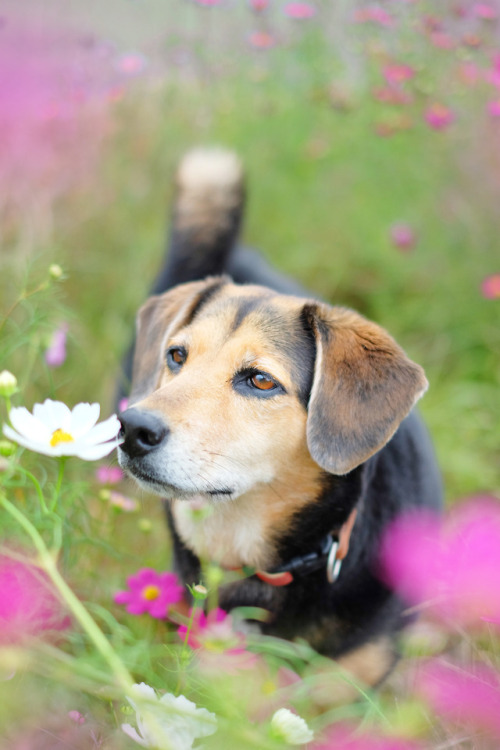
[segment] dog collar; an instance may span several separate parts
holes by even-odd
[[[357,510],[353,509],[348,518],[338,532],[331,532],[324,537],[315,550],[307,554],[294,557],[286,563],[275,568],[270,571],[264,571],[246,568],[242,570],[249,575],[254,575],[261,580],[274,586],[286,586],[293,582],[295,576],[304,576],[325,567],[327,580],[332,585],[338,578],[343,560],[348,552],[351,533],[356,519]]]

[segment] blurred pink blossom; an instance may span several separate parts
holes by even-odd
[[[481,290],[484,297],[488,299],[496,299],[500,298],[500,273],[498,274],[494,274],[489,276],[484,279],[481,285]]]
[[[98,482],[102,484],[115,484],[119,482],[124,478],[124,474],[120,467],[116,466],[110,466],[104,465],[97,468],[95,475]]]
[[[121,399],[120,400],[118,406],[118,411],[120,412],[125,411],[128,407],[128,399],[129,398],[125,397]]]
[[[456,45],[455,40],[448,34],[444,32],[438,31],[429,33],[429,39],[434,46],[441,49],[449,50],[453,49]]]
[[[453,721],[470,730],[483,730],[500,740],[500,679],[497,672],[483,664],[477,663],[469,670],[441,661],[432,661],[423,667],[417,677],[416,691],[432,708],[436,714],[442,718]]]
[[[109,494],[109,505],[120,511],[131,513],[129,512],[135,512],[139,507],[139,503],[134,499],[126,496],[121,493],[112,490]]]
[[[128,76],[138,75],[146,69],[147,65],[147,59],[141,53],[126,53],[119,57],[115,64],[118,71]]]
[[[488,3],[474,3],[472,7],[472,12],[479,18],[486,20],[495,20],[498,16],[497,9],[492,5]]]
[[[400,250],[407,252],[413,249],[416,243],[416,236],[412,227],[408,223],[400,222],[393,225],[390,230],[390,237],[393,244]]]
[[[171,572],[160,573],[150,568],[144,568],[127,578],[128,590],[117,592],[114,596],[114,601],[118,604],[126,605],[127,612],[134,615],[140,615],[146,613],[157,619],[163,619],[167,617],[170,606],[179,602],[183,595],[184,589],[179,583],[177,576]]]
[[[444,130],[450,125],[451,125],[455,118],[453,111],[449,108],[439,103],[434,103],[425,111],[425,119],[428,125],[435,130]]]
[[[249,0],[249,4],[251,9],[256,12],[262,12],[266,10],[269,6],[269,0]]]
[[[382,737],[374,732],[366,732],[360,731],[357,727],[344,724],[337,724],[327,732],[325,738],[309,746],[311,750],[418,750],[421,746],[414,742],[392,737]]]
[[[17,643],[28,637],[46,636],[55,631],[61,631],[70,627],[70,619],[65,613],[47,576],[37,567],[26,562],[17,561],[5,554],[0,554],[0,645]]]
[[[398,106],[410,104],[412,100],[412,96],[409,93],[399,86],[393,85],[389,85],[377,89],[373,92],[374,98],[386,104]]]
[[[54,332],[52,336],[48,347],[45,352],[45,360],[48,366],[52,368],[57,368],[64,364],[67,355],[66,348],[67,334],[69,327],[67,323],[63,323]]]
[[[448,624],[478,625],[487,620],[496,621],[500,620],[500,588],[498,584],[500,565],[500,503],[492,497],[478,497],[454,507],[444,521],[434,514],[425,511],[415,512],[396,520],[387,531],[382,547],[381,562],[381,575],[388,584],[394,587],[409,604],[423,604],[426,610]]]
[[[93,40],[84,39],[69,31],[11,18],[2,30],[2,43],[0,47],[0,141],[3,145],[0,178],[19,188],[37,179],[44,190],[63,190],[68,181],[74,181],[90,170],[107,128],[105,105],[107,92],[116,76],[97,42]]]
[[[242,669],[254,669],[258,656],[246,650],[246,642],[243,634],[234,630],[232,617],[218,607],[206,615],[201,608],[196,608],[190,630],[185,624],[179,627],[178,634],[183,641],[187,637],[187,642],[190,647],[197,650],[202,670],[211,672],[217,671],[232,674]]]
[[[487,107],[488,113],[489,113],[491,117],[496,118],[500,117],[500,100],[497,99],[488,103]]]
[[[68,712],[68,716],[71,720],[77,724],[81,725],[85,723],[86,720],[84,715],[82,715],[79,711],[75,710],[72,710]]]
[[[362,23],[371,22],[384,27],[393,27],[395,24],[395,19],[386,11],[378,5],[373,5],[362,9],[356,10],[354,18],[355,23]]]
[[[399,84],[411,79],[415,75],[415,70],[411,66],[404,64],[398,64],[394,63],[384,67],[382,72],[388,84],[395,85]]]
[[[254,47],[258,49],[269,49],[276,45],[276,38],[266,31],[255,31],[250,34],[249,39],[250,44]]]
[[[285,14],[292,18],[299,20],[303,20],[308,19],[312,17],[316,14],[316,8],[309,3],[305,2],[290,2],[285,5],[284,10]]]

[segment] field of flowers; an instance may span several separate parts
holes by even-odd
[[[75,748],[185,750],[193,747],[268,750],[297,746],[318,750],[493,749],[500,745],[500,471],[498,426],[500,422],[500,1],[351,0],[143,0],[5,1],[0,22],[0,471],[0,747],[9,750],[71,750]],[[345,705],[330,702],[327,684],[348,684],[350,678],[304,645],[243,633],[240,620],[217,609],[218,569],[208,566],[188,612],[180,606],[182,590],[170,569],[170,548],[161,504],[124,479],[114,459],[115,403],[121,360],[132,335],[136,309],[146,297],[164,253],[175,164],[187,148],[202,144],[228,145],[240,154],[248,171],[248,205],[243,239],[326,300],[351,306],[383,325],[425,369],[431,385],[420,407],[434,439],[444,479],[448,507],[442,526],[426,517],[396,524],[381,554],[381,570],[421,616],[402,639],[403,658],[385,686],[372,693],[357,685],[358,700]]]

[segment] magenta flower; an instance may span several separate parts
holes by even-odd
[[[326,737],[310,746],[310,750],[419,750],[420,746],[413,742],[392,737],[385,738],[378,735],[373,732],[368,733],[360,732],[356,727],[343,724],[336,725],[327,733]]]
[[[60,367],[65,362],[67,354],[66,349],[66,344],[68,328],[68,324],[63,322],[53,334],[48,347],[45,352],[45,360],[48,366],[54,368]]]
[[[393,244],[401,251],[408,252],[414,248],[416,241],[416,236],[412,227],[406,223],[401,222],[393,225],[390,230],[390,237]]]
[[[52,631],[60,631],[70,627],[70,619],[65,613],[46,574],[34,565],[17,561],[6,555],[0,555],[0,645],[18,643],[26,638],[47,635]]]
[[[183,595],[184,589],[179,583],[176,574],[169,572],[160,573],[150,568],[144,568],[126,579],[129,590],[117,592],[114,597],[115,603],[126,605],[126,609],[130,614],[139,615],[146,613],[157,619],[163,619],[167,617],[170,606],[180,601]]]
[[[259,13],[265,11],[269,6],[269,0],[249,0],[249,4],[251,9],[256,12]]]
[[[500,505],[496,499],[487,497],[473,499],[454,508],[444,521],[429,512],[414,512],[395,521],[389,529],[383,542],[381,561],[381,575],[409,604],[422,604],[428,611],[447,623],[457,623],[469,626],[478,625],[486,621],[500,621],[500,589],[498,585],[498,572],[500,568]]]
[[[123,479],[124,475],[120,467],[116,466],[110,466],[102,465],[96,470],[95,474],[97,481],[101,484],[115,484],[119,482]]]
[[[454,121],[455,115],[451,109],[439,103],[435,103],[428,108],[425,113],[425,120],[430,127],[436,130],[444,130]]]
[[[500,273],[498,274],[494,274],[489,276],[484,279],[481,285],[481,289],[483,296],[487,299],[496,299],[500,298]]]
[[[285,14],[294,19],[301,20],[305,20],[310,18],[314,16],[316,12],[316,8],[309,3],[303,2],[290,2],[285,5],[284,10]]]
[[[421,697],[428,702],[437,715],[471,729],[483,730],[500,740],[500,680],[497,672],[483,664],[475,664],[471,671],[445,662],[433,661],[424,666],[418,676],[416,688]]]

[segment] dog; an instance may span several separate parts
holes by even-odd
[[[223,568],[245,570],[247,576],[220,587],[219,604],[226,612],[241,606],[259,607],[270,613],[260,630],[285,639],[304,639],[318,652],[337,660],[366,685],[377,685],[391,669],[396,657],[396,636],[406,620],[404,604],[377,576],[379,548],[384,529],[399,513],[422,506],[438,511],[441,505],[441,483],[431,442],[414,406],[428,386],[422,367],[414,363],[384,329],[352,310],[319,301],[270,267],[262,258],[238,242],[245,197],[244,174],[238,158],[230,152],[214,149],[189,152],[179,165],[167,260],[153,291],[138,313],[129,407],[120,414],[122,443],[118,450],[119,464],[141,487],[165,499],[173,541],[176,570],[187,585],[201,581],[201,562],[213,561]]]

